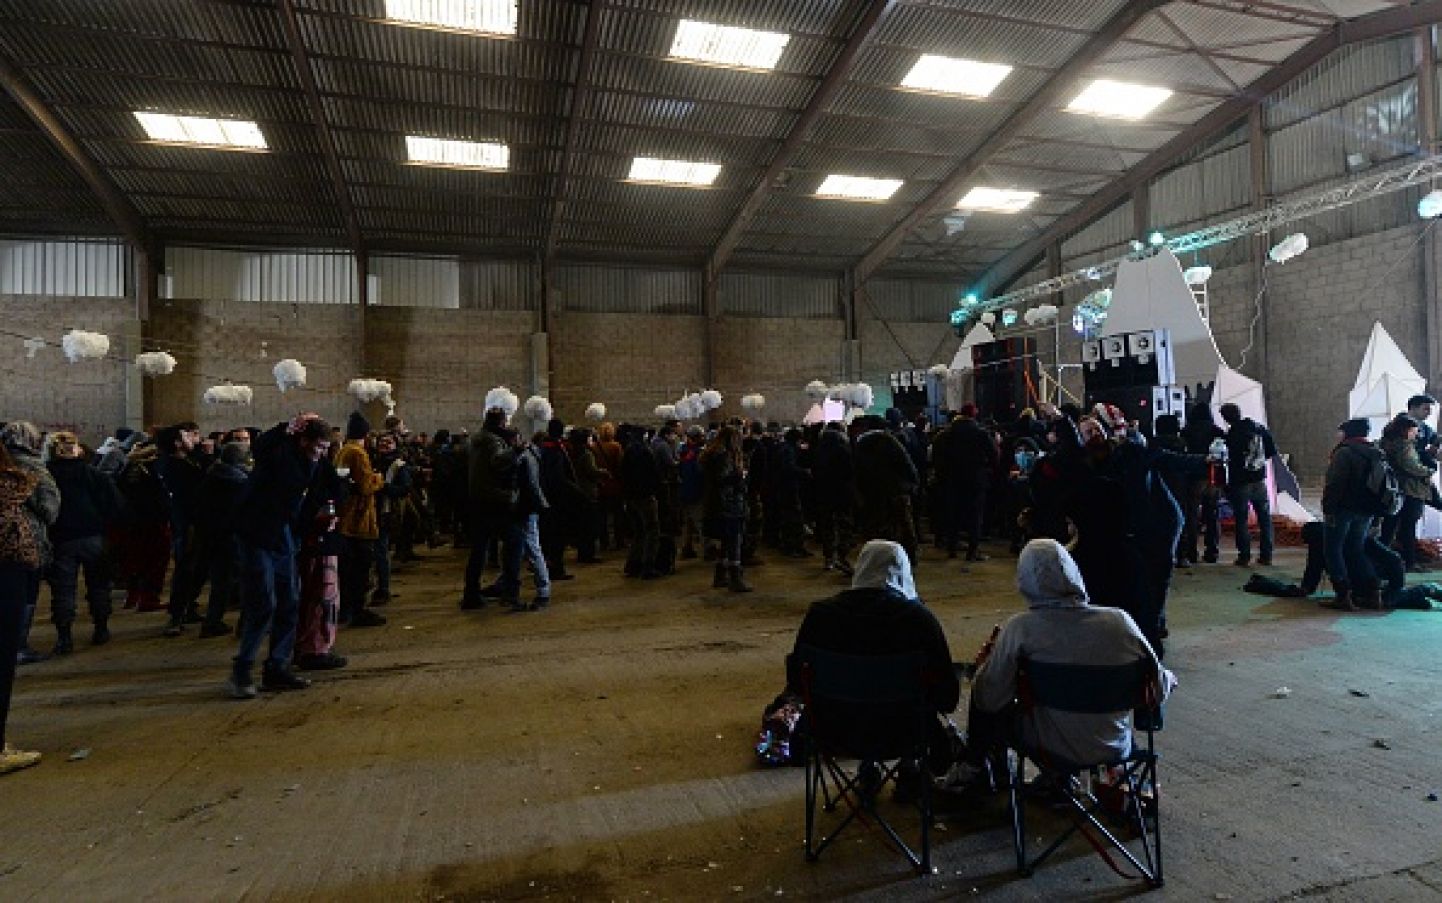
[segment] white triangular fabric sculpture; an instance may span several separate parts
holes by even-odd
[[[962,341],[951,363],[951,370],[972,370],[972,346],[989,343],[995,341],[994,333],[983,323],[978,323],[966,336]]]
[[[847,404],[839,400],[827,399],[818,403],[814,403],[802,421],[805,426],[815,423],[825,423],[835,421],[843,421],[847,413]]]
[[[1140,260],[1125,260],[1118,267],[1111,303],[1101,334],[1107,336],[1157,329],[1169,329],[1177,385],[1191,388],[1210,379],[1219,366],[1225,365],[1209,326],[1202,318],[1195,298],[1184,277],[1180,262],[1169,249],[1164,248]]]
[[[1371,437],[1376,441],[1388,421],[1397,414],[1405,411],[1408,397],[1426,392],[1426,380],[1420,375],[1381,324],[1375,321],[1354,387],[1349,394],[1349,418],[1366,417],[1371,425]],[[1442,537],[1442,514],[1427,506],[1418,529],[1418,536],[1429,538]],[[1434,410],[1430,423],[1435,427],[1438,413]]]

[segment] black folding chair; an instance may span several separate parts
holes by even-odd
[[[1154,696],[1156,669],[1150,658],[1118,666],[1067,665],[1021,660],[1018,676],[1019,719],[1013,745],[1017,753],[1010,781],[1010,804],[1018,871],[1027,877],[1072,835],[1079,832],[1118,875],[1157,887],[1163,886],[1162,850],[1154,736],[1161,726],[1161,713]],[[1066,712],[1096,714],[1132,711],[1132,751],[1125,757],[1086,762],[1069,761],[1025,740],[1022,728],[1037,707]],[[1025,763],[1029,757],[1040,771],[1039,786],[1061,795],[1073,823],[1034,859],[1027,856],[1024,808],[1028,797],[1037,793],[1026,784]],[[1089,772],[1094,785],[1101,769],[1112,769],[1111,793],[1122,795],[1120,812],[1106,811],[1094,792],[1080,777]],[[1102,820],[1116,818],[1134,835],[1130,842],[1141,848],[1134,854],[1127,841]],[[1111,854],[1117,852],[1137,873],[1129,875]],[[1139,734],[1145,734],[1145,747],[1139,744]]]
[[[879,829],[920,874],[930,874],[931,782],[926,773],[929,748],[928,720],[937,716],[925,697],[928,681],[923,654],[868,656],[838,653],[801,645],[790,661],[791,673],[796,674],[806,710],[797,728],[806,764],[806,857],[813,862],[853,820]],[[921,777],[915,798],[920,817],[919,852],[913,849],[877,810],[877,796],[888,781],[894,782],[904,762],[914,764]],[[817,801],[828,814],[844,803],[847,813],[829,833],[817,841]],[[858,761],[855,770],[849,772],[839,763],[841,759]]]

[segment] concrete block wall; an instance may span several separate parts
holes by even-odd
[[[879,408],[889,406],[890,394],[889,373],[904,369],[926,369],[937,363],[950,364],[961,342],[947,321],[929,322],[883,322],[868,316],[859,321],[858,330],[861,348],[861,380],[873,387]]]
[[[46,430],[70,429],[92,443],[126,422],[127,362],[139,349],[126,340],[126,334],[138,339],[138,322],[134,317],[134,302],[121,298],[32,296],[7,296],[0,303],[0,344],[5,345],[4,362],[0,364],[0,420],[27,419]],[[59,344],[62,334],[73,328],[105,333],[112,339],[108,359],[71,364],[64,358]],[[28,358],[23,343],[27,337],[41,338],[49,344]]]
[[[524,401],[530,393],[530,349],[535,317],[530,312],[518,312],[388,307],[376,307],[367,311],[367,375],[392,382],[399,412],[412,430],[431,432],[439,428],[476,430],[482,422],[484,395],[493,386],[506,385]]]
[[[554,375],[550,398],[559,416],[568,422],[580,422],[589,403],[600,402],[607,406],[607,420],[650,423],[657,405],[672,402],[686,392],[704,390],[706,322],[701,316],[567,312],[559,316],[552,326],[552,371]]]
[[[1292,454],[1294,469],[1305,479],[1316,481],[1324,474],[1337,423],[1348,414],[1348,395],[1361,364],[1373,323],[1379,320],[1419,372],[1428,376],[1423,263],[1424,242],[1418,242],[1420,223],[1314,248],[1286,265],[1268,267],[1264,319],[1266,330],[1262,381],[1266,387],[1272,427],[1280,448]]]
[[[840,382],[844,372],[843,361],[844,324],[840,320],[746,317],[722,317],[717,326],[716,367],[716,388],[722,392],[726,402],[722,412],[726,416],[743,414],[739,401],[742,395],[756,393],[764,395],[767,400],[762,417],[780,422],[799,422],[809,409],[810,403],[804,393],[805,385],[816,378],[830,383]]]
[[[170,352],[179,360],[174,374],[146,381],[146,425],[193,419],[207,432],[242,425],[268,427],[303,410],[315,411],[334,423],[341,423],[356,404],[344,391],[352,378],[372,375],[360,373],[359,309],[352,305],[300,305],[188,300],[163,300],[155,303],[147,329],[149,346]],[[252,386],[255,398],[251,406],[212,406],[201,403],[206,388],[229,381]],[[294,357],[307,367],[307,388],[280,394],[271,372],[277,360]]]

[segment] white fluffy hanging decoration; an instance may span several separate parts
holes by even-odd
[[[873,390],[867,383],[856,383],[846,387],[848,391],[844,398],[852,407],[863,409],[870,408],[874,400]]]
[[[350,381],[347,391],[351,396],[363,403],[378,401],[386,406],[388,414],[394,412],[396,404],[392,397],[392,387],[390,383],[382,380],[367,378],[358,378]]]
[[[654,416],[663,421],[677,419],[677,413],[675,405],[666,404],[656,405],[654,412]]]
[[[553,413],[553,408],[550,402],[545,397],[534,395],[527,399],[524,405],[524,412],[531,420],[533,424],[546,424],[551,420]]]
[[[175,369],[177,362],[175,358],[167,352],[157,351],[153,352],[143,352],[136,355],[135,362],[136,367],[142,374],[152,377],[170,375]]]
[[[713,389],[709,389],[701,392],[701,400],[704,407],[707,411],[718,409],[723,405],[723,395],[718,391]]]
[[[497,386],[487,392],[484,403],[485,411],[498,410],[502,411],[508,418],[515,415],[520,406],[519,397],[505,386]]]
[[[307,368],[297,360],[288,358],[279,361],[273,368],[273,376],[280,392],[284,393],[294,388],[302,388],[306,386],[307,378]]]
[[[1309,246],[1308,237],[1303,233],[1293,233],[1280,241],[1269,250],[1268,255],[1271,260],[1276,263],[1284,263],[1306,251]]]
[[[591,404],[586,408],[584,416],[588,420],[597,422],[604,421],[606,414],[606,406],[601,403],[597,402]]]
[[[226,384],[212,387],[206,390],[203,396],[203,402],[208,405],[251,405],[253,397],[253,389],[247,385],[236,385]]]
[[[812,400],[818,402],[828,397],[829,389],[828,385],[824,382],[820,380],[813,380],[806,385],[805,390],[806,395]]]
[[[62,337],[62,351],[70,363],[103,358],[108,354],[110,344],[108,336],[98,333],[72,329]]]
[[[749,394],[743,396],[740,401],[741,407],[748,412],[756,412],[764,408],[766,401],[764,396],[759,394]]]
[[[1043,304],[1033,308],[1029,309],[1024,313],[1023,318],[1027,325],[1039,325],[1054,322],[1058,314],[1058,308],[1051,304]]]

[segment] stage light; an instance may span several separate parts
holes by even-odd
[[[950,315],[950,324],[954,327],[959,327],[963,325],[967,318],[967,313],[963,310],[953,310]]]
[[[964,298],[964,303],[968,306],[973,306],[977,304],[979,300],[976,294],[972,293],[968,293]]]
[[[1271,248],[1268,253],[1269,258],[1276,263],[1283,263],[1301,254],[1307,250],[1309,245],[1306,235],[1302,233],[1295,233],[1286,237]]]
[[[1442,215],[1442,190],[1433,190],[1419,200],[1417,207],[1418,215],[1425,219],[1432,219]]]
[[[1004,327],[1011,327],[1017,322],[1019,315],[1017,311],[1013,309],[1007,309],[1002,311],[1002,323]]]
[[[1139,253],[1145,249],[1145,245],[1139,240],[1134,239],[1130,241],[1130,248],[1135,253]]]
[[[1165,243],[1165,238],[1160,231],[1152,231],[1148,237],[1148,243],[1154,247],[1159,247]]]

